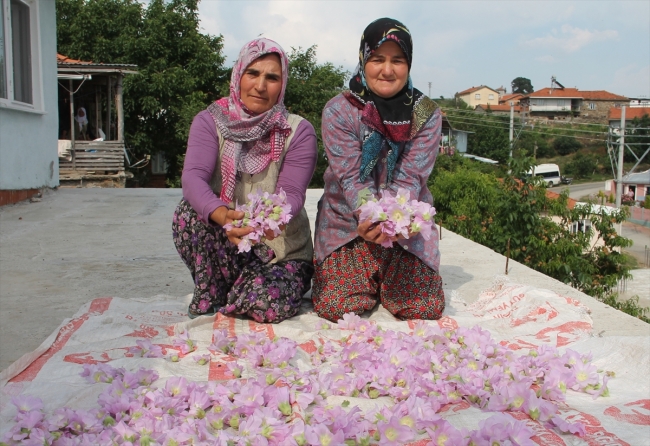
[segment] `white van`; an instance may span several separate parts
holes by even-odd
[[[528,173],[528,175],[532,175],[542,177],[545,183],[550,187],[556,186],[561,183],[561,177],[560,170],[558,165],[549,163],[550,164],[541,164],[532,168]]]

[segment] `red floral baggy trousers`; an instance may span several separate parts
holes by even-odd
[[[358,237],[335,251],[320,264],[315,266],[315,271],[312,295],[315,311],[319,316],[335,322],[347,313],[360,314],[375,307],[378,302],[399,319],[437,319],[441,317],[445,304],[442,279],[438,273],[430,268],[414,255],[399,246],[386,248]]]

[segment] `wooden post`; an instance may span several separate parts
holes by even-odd
[[[120,142],[124,142],[124,120],[123,107],[122,84],[123,74],[119,73],[117,76],[116,89],[116,102],[117,124],[117,140]]]
[[[99,92],[97,86],[95,86],[95,139],[100,138],[99,130],[100,128],[101,123],[100,108],[100,97]]]
[[[72,164],[73,170],[76,170],[76,164],[75,141],[75,130],[76,122],[74,118],[75,116],[74,96],[73,91],[74,91],[73,84],[73,80],[70,79],[69,82],[70,109],[70,117],[71,127],[70,125],[71,132],[70,134],[71,146]]]
[[[505,275],[508,275],[508,268],[510,253],[510,237],[507,242],[507,251],[506,262],[505,271]]]
[[[106,140],[111,140],[111,124],[112,102],[111,81],[112,77],[109,75],[107,78],[107,104],[106,123],[107,127],[106,128]]]

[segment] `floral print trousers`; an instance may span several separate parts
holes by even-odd
[[[277,323],[296,314],[300,308],[303,295],[310,289],[314,266],[309,262],[293,260],[274,263],[270,263],[274,256],[274,250],[262,243],[254,245],[250,252],[238,253],[238,248],[229,241],[223,228],[217,225],[207,225],[201,221],[189,202],[183,199],[175,210],[172,225],[174,243],[181,257],[191,272],[195,286],[194,296],[189,308],[193,313],[209,313],[213,306],[217,311],[226,314],[245,314],[260,322]]]
[[[374,308],[378,301],[390,312],[401,320],[418,319],[439,319],[442,315],[445,305],[442,279],[438,273],[430,268],[414,255],[399,246],[385,248],[357,237],[328,256],[320,265],[316,265],[312,295],[315,311],[319,316],[335,322],[346,313],[360,314]]]

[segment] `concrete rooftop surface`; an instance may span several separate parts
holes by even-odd
[[[142,298],[157,295],[184,296],[194,292],[190,273],[179,257],[172,241],[171,228],[172,214],[181,197],[180,189],[87,189],[47,190],[40,201],[19,203],[0,208],[0,370],[5,369],[24,354],[33,351],[65,320],[73,316],[82,305],[98,297]],[[480,292],[490,287],[496,277],[505,273],[506,257],[442,228],[440,248],[442,256],[441,273],[446,293],[453,291],[468,303],[475,301]],[[650,325],[603,304],[579,291],[516,262],[510,260],[508,276],[511,281],[553,291],[579,300],[591,310],[594,333],[600,336],[650,336]],[[323,190],[308,190],[306,205],[313,229],[317,203]]]

